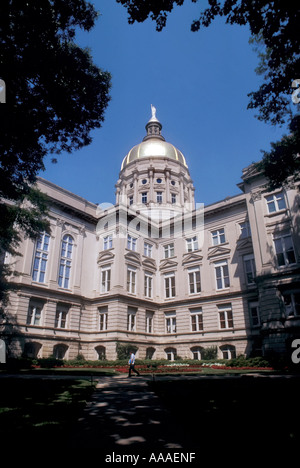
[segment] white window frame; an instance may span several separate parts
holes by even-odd
[[[232,359],[236,357],[236,350],[235,346],[231,345],[227,345],[229,346],[223,346],[221,349],[221,351],[223,355],[223,359],[228,359],[228,360]],[[226,353],[227,355],[227,356],[225,355]]]
[[[186,239],[186,244],[187,250],[188,252],[192,252],[198,250],[198,238],[199,237],[195,236],[194,237]]]
[[[176,356],[177,356],[177,350],[174,348],[167,348],[165,351],[167,360],[172,361],[174,361]]]
[[[275,213],[286,209],[286,203],[284,194],[281,190],[281,192],[276,193],[265,197],[268,211],[269,214]]]
[[[55,328],[64,329],[68,328],[67,327],[67,324],[69,311],[67,307],[60,306],[58,305],[56,310],[55,321]]]
[[[201,283],[200,268],[199,266],[197,267],[189,268],[188,271],[189,292],[189,294],[199,294],[201,291]]]
[[[248,254],[243,256],[243,261],[245,276],[246,283],[250,286],[255,284],[256,269],[255,264],[254,254]]]
[[[190,320],[191,332],[199,332],[203,331],[203,313],[202,308],[198,308],[194,309],[190,309]]]
[[[136,309],[131,309],[133,308],[128,307],[127,314],[127,331],[135,332],[136,330],[136,313],[137,313]]]
[[[154,332],[153,328],[154,316],[154,312],[146,310],[146,322],[145,327],[146,333],[152,334]]]
[[[72,236],[68,234],[65,234],[62,240],[61,251],[59,270],[58,277],[58,284],[61,288],[68,289],[70,286],[71,273],[72,259],[74,243],[74,240]]]
[[[163,192],[161,191],[157,191],[156,194],[156,203],[162,204],[163,202]]]
[[[41,326],[42,318],[43,306],[40,304],[29,303],[29,308],[28,308],[26,324],[32,326]]]
[[[177,332],[176,323],[176,311],[171,311],[173,312],[165,312],[165,325],[166,333],[169,334],[174,334]]]
[[[171,193],[171,202],[172,204],[176,204],[177,200],[177,196],[176,193]]]
[[[176,297],[176,291],[175,276],[175,272],[169,272],[171,273],[166,273],[164,276],[164,280],[165,298],[167,298],[167,299]]]
[[[225,304],[227,305],[222,305],[218,306],[219,322],[219,329],[224,330],[229,329],[233,329],[234,327],[233,317],[232,306],[231,304]]]
[[[127,249],[131,250],[132,251],[136,251],[137,245],[137,238],[132,236],[133,235],[128,234],[127,237]]]
[[[174,243],[170,243],[166,245],[164,245],[164,258],[171,258],[175,256],[175,248]]]
[[[200,347],[196,347],[196,348],[191,349],[191,352],[193,356],[193,360],[201,360],[201,353],[202,349]]]
[[[215,262],[214,265],[215,270],[216,288],[217,290],[221,290],[226,289],[230,287],[230,278],[228,261],[226,260],[221,260],[223,261]],[[218,280],[220,281],[221,285],[221,287],[219,287]],[[218,277],[218,269],[220,269],[220,274]],[[226,273],[226,269],[227,269],[228,275],[224,273]]]
[[[50,235],[44,232],[40,236],[36,243],[33,265],[33,269],[32,276],[33,281],[41,283],[45,283],[46,272],[48,259],[50,248]]]
[[[281,232],[283,233],[273,234],[273,241],[275,252],[277,264],[279,268],[284,267],[295,264],[296,262],[296,258],[294,246],[292,236],[290,232]],[[294,260],[291,263],[289,257],[289,252],[293,253]],[[286,240],[289,239],[291,248],[287,248],[287,244]],[[284,264],[278,259],[281,258],[284,260]],[[278,249],[279,243],[280,243],[281,250]]]
[[[143,204],[147,204],[148,202],[148,192],[142,192],[141,195],[141,201]]]
[[[127,291],[131,294],[136,294],[136,280],[137,274],[136,276],[137,270],[135,267],[127,266]]]
[[[223,228],[218,229],[213,231],[211,231],[212,241],[212,245],[214,246],[222,244],[226,242],[225,229]]]
[[[111,265],[106,265],[101,267],[101,293],[106,293],[110,291],[111,281]]]
[[[98,307],[99,325],[99,331],[105,331],[107,330],[108,316],[108,306]]]
[[[104,237],[103,238],[103,250],[108,250],[112,248],[113,246],[113,236],[114,235],[110,234]]]
[[[150,258],[152,258],[152,253],[153,245],[147,242],[144,242],[144,256],[146,256]]]
[[[144,293],[145,297],[150,298],[154,297],[153,296],[153,277],[152,273],[146,272],[145,271],[144,278]]]

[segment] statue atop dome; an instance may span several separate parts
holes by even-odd
[[[156,109],[151,103],[151,107],[152,119],[156,119]]]

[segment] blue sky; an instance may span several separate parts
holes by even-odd
[[[63,154],[58,157],[58,164],[51,164],[50,157],[45,160],[46,170],[39,175],[94,203],[115,202],[115,187],[123,158],[133,146],[140,143],[145,134],[145,125],[151,116],[151,103],[157,108],[157,117],[163,125],[162,133],[166,140],[178,147],[185,155],[196,190],[195,195],[196,202],[210,204],[240,192],[236,185],[240,180],[243,168],[262,157],[260,150],[269,150],[271,141],[279,140],[284,131],[258,121],[255,117],[255,111],[247,110],[248,93],[258,89],[261,78],[254,73],[259,60],[248,43],[249,32],[247,27],[227,25],[219,19],[209,27],[194,33],[190,31],[190,25],[198,16],[200,5],[186,1],[183,6],[175,8],[168,18],[166,28],[161,32],[155,31],[155,23],[149,19],[145,23],[129,25],[127,19],[127,10],[113,0],[99,0],[94,2],[101,15],[91,33],[80,33],[77,40],[81,45],[90,47],[95,63],[112,74],[111,100],[105,114],[105,120],[101,128],[94,131],[92,144],[71,154]]]

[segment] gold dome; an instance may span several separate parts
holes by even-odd
[[[187,167],[185,158],[181,151],[171,144],[165,141],[164,137],[161,134],[162,125],[157,119],[155,114],[156,110],[153,106],[151,106],[152,112],[152,117],[146,125],[147,134],[141,143],[133,147],[124,158],[120,169],[123,170],[125,166],[129,164],[133,161],[145,158],[168,158],[177,161]]]

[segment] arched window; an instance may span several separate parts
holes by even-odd
[[[177,354],[177,350],[174,348],[167,348],[166,350],[165,348],[166,357],[168,360],[173,361],[175,360]]]
[[[202,348],[198,346],[199,347],[195,346],[197,347],[192,347],[191,350],[193,357],[194,360],[201,360],[201,352],[203,348]]]
[[[45,281],[46,270],[48,258],[49,250],[50,235],[45,232],[41,234],[36,243],[36,247],[34,257],[32,277],[33,281],[44,283]]]
[[[148,347],[146,350],[146,359],[153,359],[153,357],[155,353],[155,348],[151,347]]]
[[[220,351],[221,349],[223,359],[232,359],[236,358],[236,351],[235,346],[231,345],[224,345],[220,347]]]
[[[60,262],[58,283],[60,287],[65,288],[69,288],[70,282],[71,265],[72,259],[73,242],[73,238],[69,235],[64,235],[62,242]]]
[[[38,354],[42,346],[40,343],[36,342],[26,342],[24,346],[24,351],[23,353],[24,357],[31,358],[37,358],[38,356]]]
[[[95,350],[97,354],[97,359],[100,360],[105,360],[106,358],[106,348],[103,346],[97,346],[95,349]]]
[[[64,344],[58,344],[53,347],[53,356],[57,359],[64,359],[67,351],[68,350],[68,346]]]

